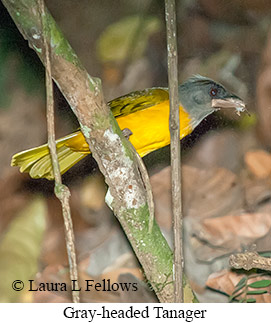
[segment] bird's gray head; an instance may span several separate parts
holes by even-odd
[[[193,129],[207,116],[216,110],[223,108],[235,108],[238,113],[245,110],[245,104],[239,97],[225,89],[222,85],[216,82],[211,79],[198,75],[190,78],[179,86],[179,99],[182,105],[191,118],[191,125]]]

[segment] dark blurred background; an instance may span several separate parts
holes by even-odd
[[[193,133],[182,141],[182,153],[185,164],[202,169],[222,167],[238,175],[252,165],[243,157],[251,149],[261,149],[268,154],[271,147],[271,38],[270,32],[271,2],[267,0],[176,0],[177,5],[179,78],[180,82],[195,73],[213,78],[244,99],[251,116],[243,115],[239,118],[233,111],[213,114],[201,123]],[[37,56],[20,34],[2,3],[0,2],[0,171],[0,247],[0,277],[7,277],[6,282],[22,272],[26,280],[38,273],[44,278],[65,279],[59,273],[67,264],[60,206],[53,193],[53,183],[46,180],[33,180],[26,174],[20,174],[18,169],[10,167],[11,156],[16,152],[42,144],[47,141],[45,107],[44,69]],[[167,60],[164,12],[164,0],[102,0],[98,1],[46,0],[46,4],[60,28],[91,75],[101,78],[106,99],[110,100],[128,92],[155,86],[167,86]],[[103,201],[106,187],[93,158],[89,156],[64,175],[63,180],[71,188],[72,196],[71,202],[81,274],[100,278],[107,271],[117,280],[120,274],[127,271],[139,279],[143,278],[127,242],[127,248],[118,255],[120,242],[116,237],[122,230]],[[169,232],[171,226],[169,189],[162,180],[157,184],[162,177],[161,171],[169,165],[169,149],[166,147],[145,157],[144,161],[157,186],[155,196],[161,203],[156,203],[158,223]],[[79,127],[77,121],[60,92],[55,85],[56,117],[56,137],[62,136]],[[27,293],[19,295],[12,292],[7,284],[0,282],[0,290],[4,291],[2,301],[68,301],[70,296],[53,293]],[[123,301],[124,295],[106,295],[85,296],[87,301]],[[103,260],[101,254],[108,251],[108,244],[115,246],[110,259]],[[95,263],[97,267],[90,269],[91,257],[99,259]],[[123,261],[116,267],[111,264],[121,256]],[[99,246],[105,248],[96,256],[95,252]],[[35,238],[28,232],[36,232]],[[128,257],[124,262],[123,253]]]

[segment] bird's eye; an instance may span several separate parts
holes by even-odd
[[[210,93],[210,94],[212,97],[216,96],[218,91],[217,88],[211,88]]]

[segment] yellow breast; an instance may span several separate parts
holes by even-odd
[[[169,101],[165,101],[159,104],[140,111],[135,112],[125,116],[116,118],[121,130],[127,128],[131,130],[133,134],[130,136],[130,140],[133,145],[141,157],[153,151],[163,147],[170,143],[169,120]],[[193,129],[190,125],[191,120],[187,112],[180,106],[180,139],[191,133]]]

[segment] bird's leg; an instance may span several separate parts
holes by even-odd
[[[123,134],[126,139],[129,140],[130,136],[134,133],[128,128],[124,128],[122,131]]]

